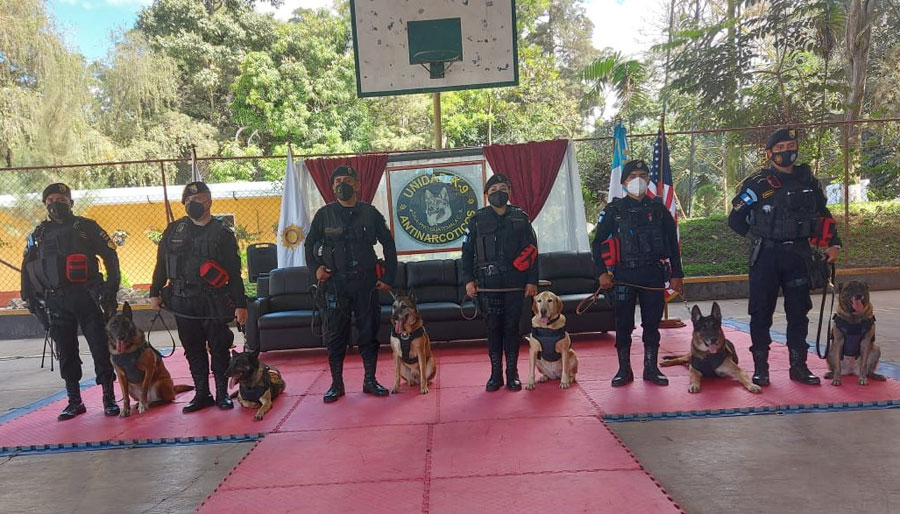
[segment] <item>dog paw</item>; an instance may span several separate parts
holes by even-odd
[[[562,389],[567,389],[571,386],[570,382],[566,381],[561,381],[559,386],[561,390]]]
[[[869,384],[868,379],[865,375],[858,378],[858,385],[865,386]]]
[[[533,390],[535,389],[535,385],[533,381],[531,381],[524,384],[524,388],[527,390]]]
[[[400,387],[398,386],[394,386],[390,391],[391,394],[398,394],[400,391]]]
[[[146,412],[148,408],[146,404],[142,403],[139,403],[137,407],[137,410],[139,414],[142,414]]]
[[[420,389],[420,393],[423,394],[428,394],[429,392],[429,391],[428,387],[423,385]]]
[[[841,384],[841,379],[839,378],[833,378],[831,383],[832,383],[833,386],[840,386]]]
[[[264,415],[260,413],[256,413],[258,414],[255,414],[254,419],[255,421],[259,421],[263,420],[264,416]]]
[[[746,389],[752,393],[761,393],[762,389],[759,385],[755,384],[750,384],[748,388]]]
[[[689,386],[688,392],[691,393],[699,393],[700,391],[700,386],[698,385],[693,385],[693,384]]]
[[[120,412],[119,417],[121,418],[125,418],[129,417],[131,413],[130,409],[128,410],[124,410],[124,409]]]

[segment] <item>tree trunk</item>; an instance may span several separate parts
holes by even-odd
[[[845,37],[847,78],[850,90],[847,96],[845,111],[845,121],[854,122],[859,119],[865,92],[873,16],[875,0],[851,0],[848,7]],[[855,175],[859,164],[860,132],[855,124],[849,123],[844,126],[844,149],[845,155],[844,200],[845,223],[849,228],[849,182]]]

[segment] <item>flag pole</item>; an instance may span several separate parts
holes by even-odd
[[[668,147],[665,130],[665,112],[663,112],[661,117],[660,124],[661,143],[660,146],[660,174],[657,186],[658,192],[658,197],[662,197],[664,190],[664,181],[663,177],[665,173],[664,165],[667,161]],[[675,295],[670,296],[665,292],[666,296],[664,306],[664,317],[660,323],[659,328],[664,329],[679,328],[687,326],[680,318],[669,318],[668,303]],[[674,179],[671,187],[674,195]],[[677,197],[674,201],[678,204]]]

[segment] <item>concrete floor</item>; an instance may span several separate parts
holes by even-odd
[[[854,511],[868,513],[900,513],[900,447],[891,442],[900,429],[900,410],[771,415],[708,419],[613,423],[609,425],[688,513],[750,512],[789,513]],[[131,449],[21,456],[0,460],[0,512],[191,512],[206,497],[252,446],[250,442],[211,445]],[[39,368],[43,340],[0,341],[0,414],[58,392],[63,387],[57,371]],[[900,363],[900,291],[884,291],[871,294],[878,319],[878,338],[885,359]],[[745,300],[718,301],[726,317],[748,323]],[[94,376],[86,344],[82,342],[85,379]],[[166,333],[154,333],[150,339],[163,350],[170,344]],[[671,304],[671,315],[687,321],[689,316],[681,304]],[[785,332],[784,314],[776,314],[773,331]],[[818,305],[811,319],[810,338],[814,339]],[[711,302],[700,302],[703,313],[709,313]]]

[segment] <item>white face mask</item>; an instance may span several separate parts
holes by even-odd
[[[635,178],[627,183],[626,187],[626,191],[630,194],[635,196],[639,196],[643,195],[646,191],[648,186],[648,182],[641,178]]]

